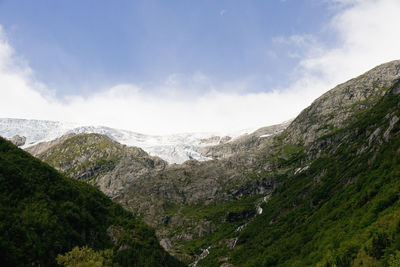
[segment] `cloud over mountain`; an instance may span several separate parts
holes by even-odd
[[[8,117],[70,121],[84,123],[97,124],[143,132],[160,134],[182,132],[235,130],[250,127],[256,127],[280,122],[294,117],[315,98],[335,85],[361,73],[380,63],[400,58],[400,32],[397,21],[400,10],[400,2],[395,0],[335,1],[343,4],[336,15],[324,29],[333,33],[335,40],[331,43],[326,43],[317,36],[308,35],[299,41],[299,35],[282,37],[281,41],[289,42],[293,41],[293,46],[300,46],[301,52],[297,67],[292,74],[293,81],[287,88],[266,88],[265,92],[257,93],[247,93],[245,89],[252,86],[245,81],[236,83],[214,83],[203,74],[195,73],[191,78],[173,74],[165,81],[155,86],[158,90],[147,90],[146,85],[126,84],[117,84],[110,88],[85,96],[73,95],[59,99],[52,92],[55,88],[49,88],[36,79],[34,71],[30,69],[28,64],[21,59],[8,42],[6,33],[0,28],[0,117]],[[183,93],[188,89],[199,92],[193,95]]]

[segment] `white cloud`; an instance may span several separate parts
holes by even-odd
[[[2,29],[0,27],[0,117],[58,120],[102,125],[133,130],[140,132],[161,134],[178,132],[234,130],[277,123],[294,117],[315,98],[335,85],[362,73],[381,63],[400,58],[400,30],[398,26],[398,14],[400,14],[400,0],[367,0],[363,1],[351,0],[330,0],[336,3],[347,4],[331,22],[328,29],[334,32],[338,38],[336,47],[325,48],[317,36],[299,35],[284,37],[277,41],[294,43],[307,52],[296,55],[301,57],[294,76],[297,80],[287,87],[272,92],[247,94],[242,88],[248,86],[245,82],[236,84],[226,83],[233,87],[235,93],[228,93],[201,73],[197,73],[190,77],[175,74],[170,76],[165,82],[157,86],[158,96],[146,94],[146,88],[130,84],[117,85],[107,90],[85,97],[71,96],[61,101],[55,98],[49,89],[34,79],[34,74],[24,62],[17,58]],[[182,92],[186,89],[199,92],[196,97],[182,96]]]
[[[398,14],[400,14],[400,1],[396,0],[340,0],[344,3],[351,4],[349,8],[345,9],[334,18],[328,28],[337,34],[338,42],[339,46],[329,49],[315,50],[318,52],[309,51],[309,55],[301,61],[301,68],[310,73],[319,72],[322,78],[331,84],[334,83],[342,82],[366,71],[379,64],[396,59],[400,59],[400,29],[398,26]]]

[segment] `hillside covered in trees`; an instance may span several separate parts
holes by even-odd
[[[4,139],[0,138],[0,254],[3,266],[56,266],[56,257],[60,254],[64,254],[74,249],[84,251],[90,249],[98,254],[97,263],[127,266],[181,266],[179,262],[163,250],[154,234],[153,230],[127,212],[119,205],[114,203],[96,188],[86,183],[66,178],[47,164],[43,163]],[[59,256],[59,262],[72,263],[65,257]],[[89,259],[81,258],[84,262]],[[90,253],[85,254],[91,257]]]

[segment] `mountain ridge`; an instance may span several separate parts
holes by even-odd
[[[171,163],[175,163],[179,164],[190,159],[195,159],[201,161],[209,160],[209,158],[202,155],[200,149],[202,146],[213,145],[213,143],[204,143],[204,139],[209,139],[220,135],[224,136],[228,135],[231,139],[247,133],[254,130],[244,130],[227,133],[185,133],[160,136],[142,134],[130,131],[101,126],[85,126],[80,124],[59,122],[57,121],[32,120],[18,119],[0,118],[0,136],[10,139],[17,135],[27,138],[22,148],[27,148],[45,142],[49,142],[66,135],[73,133],[77,134],[82,133],[97,133],[105,135],[122,144],[139,147],[143,149],[153,156],[158,156]],[[215,141],[217,145],[220,141]]]

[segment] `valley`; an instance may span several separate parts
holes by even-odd
[[[399,266],[400,254],[400,60],[380,65],[362,75],[337,86],[317,99],[293,120],[278,125],[268,126],[246,134],[199,135],[191,134],[169,137],[168,149],[163,148],[161,136],[156,143],[152,138],[114,129],[67,126],[54,122],[29,121],[6,119],[0,119],[0,135],[10,139],[16,135],[25,138],[29,146],[21,145],[27,152],[74,180],[79,180],[79,186],[93,185],[127,211],[153,228],[162,248],[185,264],[192,266]]]

